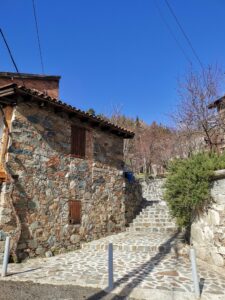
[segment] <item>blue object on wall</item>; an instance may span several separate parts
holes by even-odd
[[[126,171],[128,172],[124,172],[124,175],[126,179],[130,182],[134,182],[135,179],[133,174],[134,173],[130,172]]]

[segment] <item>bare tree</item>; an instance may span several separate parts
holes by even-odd
[[[222,71],[216,66],[209,66],[197,73],[191,68],[183,79],[178,82],[178,93],[180,98],[180,102],[177,108],[177,110],[173,117],[176,123],[177,128],[182,135],[186,137],[190,153],[203,146],[202,136],[207,143],[209,150],[213,150],[215,145],[215,136],[219,126],[221,126],[221,120],[214,109],[209,110],[208,106],[218,97],[221,81],[222,83]]]
[[[124,155],[126,167],[137,173],[142,172],[146,174],[153,174],[157,175],[158,173],[162,174],[165,170],[168,162],[172,157],[178,156],[177,145],[177,135],[176,131],[169,128],[163,125],[154,122],[150,125],[141,120],[137,117],[135,121],[133,118],[126,117],[121,111],[121,107],[117,106],[114,106],[111,114],[109,119],[117,125],[128,129],[135,132],[135,136],[134,139],[129,139],[124,141]]]
[[[135,152],[138,158],[139,169],[142,168],[144,173],[154,173],[155,175],[164,171],[166,166],[168,162],[174,155],[173,148],[174,150],[174,132],[170,129],[160,124],[154,122],[150,125],[145,124],[147,123],[142,123],[142,124],[138,131],[136,131],[135,146]]]

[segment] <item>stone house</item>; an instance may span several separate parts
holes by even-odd
[[[134,133],[119,127],[101,118],[89,114],[62,102],[58,98],[59,76],[50,76],[26,74],[0,73],[0,132],[1,136],[0,163],[0,253],[6,235],[11,235],[11,253],[15,260],[41,255],[50,255],[68,250],[79,248],[81,243],[124,230],[126,225],[132,220],[140,206],[141,196],[141,191],[137,183],[131,183],[124,177],[123,168],[123,140],[133,138]]]
[[[214,131],[212,135],[212,140],[215,147],[219,152],[223,152],[225,149],[225,105],[225,95],[224,95],[210,104],[208,107],[210,109],[216,109],[218,114],[218,117],[216,121],[214,122],[218,125]]]

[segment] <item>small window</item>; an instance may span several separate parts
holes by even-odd
[[[81,158],[85,158],[86,139],[86,132],[85,128],[78,127],[76,126],[72,126],[71,129],[71,154],[72,154],[77,157]]]
[[[72,200],[68,202],[69,204],[69,224],[80,224],[81,222],[81,201],[78,201]]]

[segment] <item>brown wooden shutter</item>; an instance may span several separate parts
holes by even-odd
[[[85,158],[86,139],[86,132],[85,128],[78,127],[76,126],[72,126],[71,129],[71,154],[73,154],[78,157],[83,158]]]
[[[78,200],[74,201],[72,200],[70,201],[69,202],[69,224],[80,224],[81,222],[81,201],[76,201]]]

